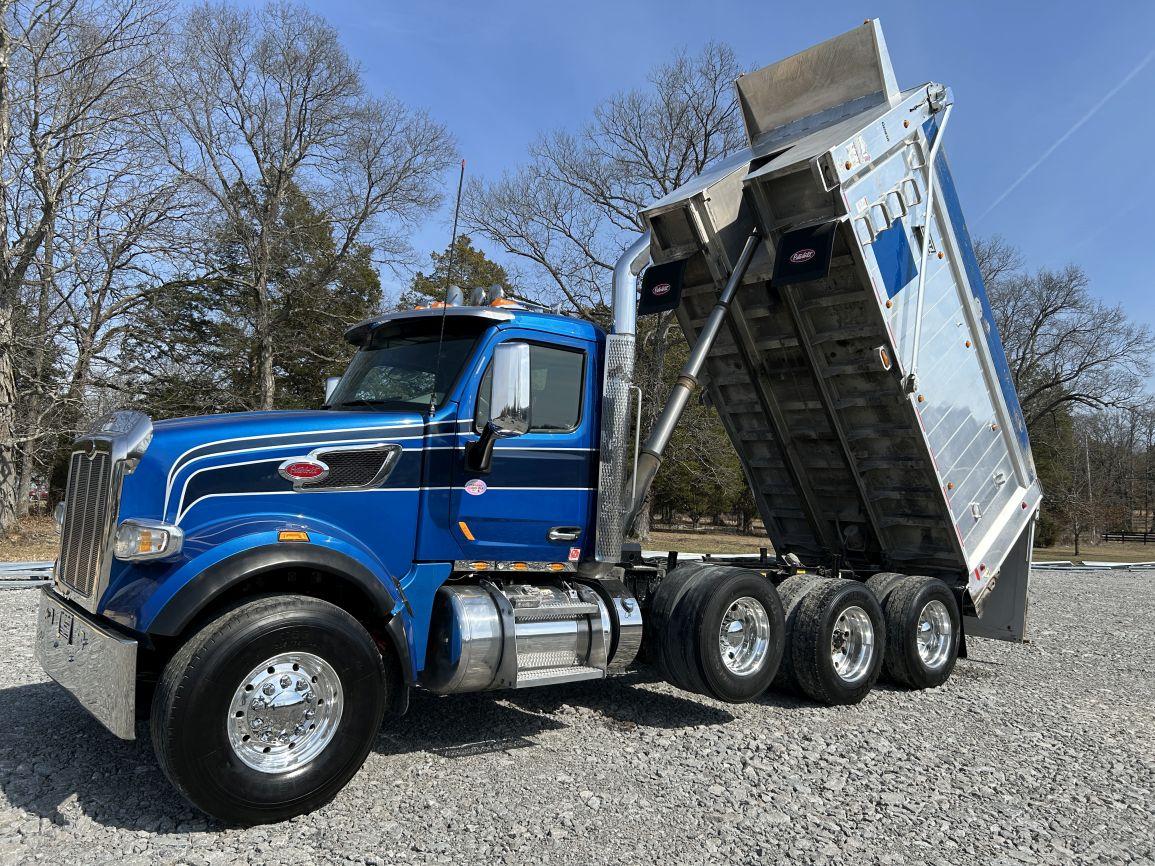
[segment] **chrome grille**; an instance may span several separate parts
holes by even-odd
[[[87,598],[91,596],[102,568],[104,551],[110,514],[113,461],[110,453],[100,450],[90,451],[75,451],[71,458],[68,485],[65,498],[65,516],[57,575],[59,582],[74,592]]]

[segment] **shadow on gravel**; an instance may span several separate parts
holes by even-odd
[[[400,719],[386,718],[374,749],[378,754],[391,755],[423,751],[451,758],[459,758],[537,745],[529,738],[546,731],[566,728],[563,723],[498,703],[501,692],[440,696],[419,692],[413,692],[408,713]]]
[[[138,724],[136,741],[122,741],[106,731],[61,688],[50,682],[0,689],[0,718],[4,719],[5,735],[0,741],[0,789],[14,808],[65,827],[83,816],[103,826],[158,833],[217,831],[224,826],[195,811],[170,785],[156,764],[146,723]],[[387,756],[423,751],[453,759],[535,746],[534,737],[549,731],[564,729],[566,712],[593,712],[610,726],[627,732],[641,726],[668,729],[724,724],[735,718],[725,709],[685,697],[638,687],[654,679],[640,672],[621,677],[538,690],[440,696],[415,691],[408,714],[400,719],[386,718],[373,750]]]
[[[726,723],[734,719],[730,712],[689,699],[633,687],[653,679],[634,673],[623,677],[541,689],[441,696],[414,692],[408,714],[400,720],[387,719],[374,750],[381,754],[401,754],[421,750],[451,759],[536,746],[531,738],[544,732],[563,729],[568,726],[551,715],[564,715],[563,707],[583,708],[602,716],[610,726],[626,731],[641,726],[669,729]]]
[[[171,787],[156,764],[146,724],[138,724],[136,741],[122,741],[106,731],[62,689],[53,683],[39,683],[0,690],[0,717],[5,720],[5,735],[0,740],[0,787],[12,806],[62,826],[75,822],[82,813],[99,824],[126,829],[164,832],[220,829],[218,825],[193,810]]]
[[[645,672],[632,672],[606,680],[592,681],[566,686],[506,693],[502,696],[506,701],[536,713],[554,713],[566,705],[589,709],[622,726],[643,726],[671,729],[723,724],[733,720],[734,716],[727,710],[698,701],[691,696],[686,697],[636,688],[640,684],[660,681],[656,676]]]

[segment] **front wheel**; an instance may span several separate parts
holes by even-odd
[[[198,631],[167,664],[154,696],[151,721],[154,747],[164,774],[196,807],[227,823],[254,824],[280,821],[314,810],[331,800],[360,768],[377,733],[386,705],[386,678],[381,656],[369,633],[350,614],[332,604],[305,596],[281,595],[258,598],[230,610]]]

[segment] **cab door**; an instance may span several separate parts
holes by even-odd
[[[519,330],[501,331],[488,353],[500,342],[523,342],[529,344],[530,368],[529,426],[526,433],[495,441],[489,472],[479,471],[471,461],[469,444],[477,441],[489,418],[492,363],[477,371],[462,397],[451,499],[454,512],[452,525],[466,559],[547,562],[576,561],[593,530],[590,524],[596,484],[595,451],[592,430],[595,344],[583,340]]]

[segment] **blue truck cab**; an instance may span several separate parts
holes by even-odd
[[[882,675],[904,687],[926,690],[947,681],[967,635],[1020,641],[1025,635],[1032,534],[1041,493],[1018,400],[943,150],[954,96],[941,84],[899,90],[877,20],[739,79],[735,89],[749,144],[638,214],[646,231],[623,252],[613,271],[611,327],[526,308],[490,292],[427,309],[388,313],[351,327],[352,361],[316,411],[253,412],[155,421],[136,411],[113,412],[77,441],[71,456],[54,581],[41,596],[35,649],[45,670],[115,735],[132,739],[146,717],[160,767],[192,804],[227,822],[280,821],[326,804],[361,767],[387,713],[404,713],[412,688],[447,694],[600,680],[643,661],[676,688],[728,702],[751,701],[776,682],[828,706],[862,701]],[[694,561],[648,554],[625,544],[688,400],[705,389],[736,454],[774,551],[772,556]],[[642,445],[635,368],[638,316],[670,313],[692,348]]]

